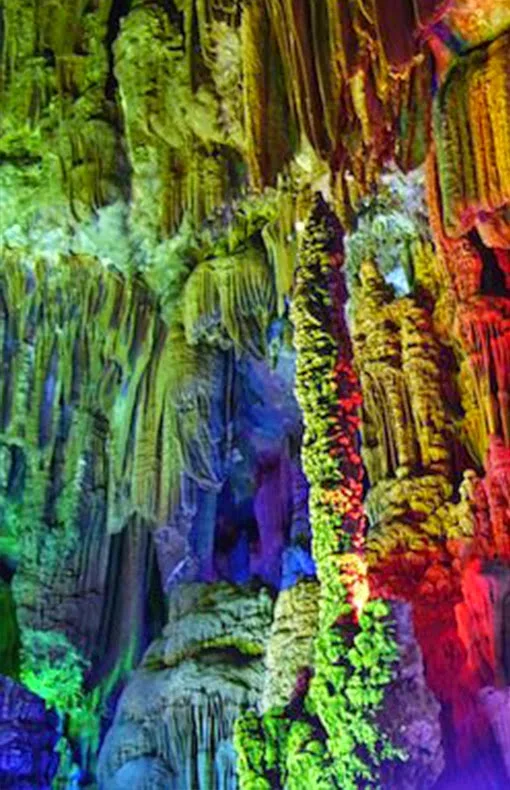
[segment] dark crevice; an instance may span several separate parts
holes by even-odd
[[[162,5],[166,12],[173,25],[180,30],[183,31],[183,13],[177,9],[174,0],[162,0]]]
[[[108,55],[109,67],[105,90],[105,95],[108,101],[115,102],[118,84],[114,72],[114,61],[113,46],[119,32],[121,19],[128,13],[130,4],[129,0],[113,0],[108,21],[107,32],[105,43]]]
[[[0,580],[1,580],[9,584],[14,576],[15,570],[9,562],[2,558],[0,558]]]
[[[145,649],[152,641],[160,636],[167,621],[167,606],[157,559],[154,541],[151,533],[149,537],[148,549],[147,592],[145,596],[145,610],[144,623],[146,624],[144,638],[142,648]]]
[[[11,462],[9,472],[7,483],[7,496],[13,500],[20,500],[23,495],[25,484],[26,472],[27,464],[24,449],[16,445],[12,445],[10,449]]]
[[[499,264],[497,256],[491,248],[485,246],[477,230],[473,228],[468,235],[470,241],[479,255],[483,265],[480,289],[481,295],[492,296],[507,296],[508,292],[506,287],[504,274]]]

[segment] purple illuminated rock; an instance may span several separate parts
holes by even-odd
[[[59,760],[55,747],[59,738],[57,716],[54,712],[46,710],[44,701],[11,679],[0,675],[0,787],[6,790],[45,790],[51,786],[51,782],[57,771]]]
[[[387,790],[424,790],[434,787],[444,768],[444,756],[441,735],[439,704],[426,682],[421,651],[415,637],[410,606],[402,603],[393,603],[392,611],[396,624],[396,638],[400,657],[395,676],[387,691],[384,706],[380,714],[380,722],[396,747],[402,749],[407,758],[403,761],[389,761],[382,767],[382,786]]]

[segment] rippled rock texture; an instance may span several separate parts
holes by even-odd
[[[236,786],[235,754],[232,742],[234,722],[243,710],[259,706],[264,680],[264,652],[272,616],[272,601],[264,589],[257,591],[221,584],[185,586],[172,597],[169,621],[161,638],[151,645],[120,698],[115,719],[102,747],[98,770],[100,787],[106,790],[128,787],[138,790],[154,787],[171,789],[192,788],[199,790],[233,790]]]

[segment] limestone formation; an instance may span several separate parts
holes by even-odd
[[[510,505],[510,10],[505,0],[0,0],[0,676],[0,771],[0,785],[9,787],[170,788],[174,790],[318,790],[393,787],[447,790],[473,782],[496,788],[508,781],[508,748]]]
[[[234,721],[244,709],[259,705],[264,678],[263,656],[271,619],[272,603],[266,591],[241,590],[222,584],[187,588],[175,595],[171,605],[169,622],[162,638],[152,644],[127,686],[119,702],[115,719],[102,748],[98,771],[100,787],[106,790],[128,781],[133,788],[146,788],[151,780],[157,786],[173,788],[193,787],[199,790],[225,790],[236,787],[235,756],[231,743]]]
[[[7,790],[29,790],[36,786],[42,790],[49,790],[58,768],[59,756],[55,749],[59,737],[57,716],[54,712],[46,710],[44,701],[9,678],[0,676],[1,703],[0,708],[0,785]]]
[[[283,706],[290,700],[295,689],[299,674],[313,666],[314,652],[314,640],[317,629],[318,601],[317,595],[319,591],[317,583],[313,581],[301,581],[295,585],[281,591],[275,604],[273,620],[266,653],[266,675],[262,703],[264,709]]]

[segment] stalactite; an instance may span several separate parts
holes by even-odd
[[[479,447],[483,457],[487,449],[489,436],[500,436],[507,447],[510,443],[509,400],[510,382],[508,377],[509,357],[509,344],[507,326],[508,300],[503,298],[498,299],[492,298],[478,299],[473,303],[460,306],[457,312],[457,331],[467,355],[472,375],[469,382],[474,391],[477,406],[483,418],[483,442]]]
[[[436,151],[432,148],[427,158],[427,198],[431,228],[436,242],[436,249],[438,260],[442,267],[445,290],[449,289],[454,291],[454,304],[452,312],[455,312],[455,302],[459,299],[463,301],[475,296],[480,290],[483,264],[480,256],[467,236],[454,239],[446,235],[443,223],[442,204],[443,199],[440,184],[439,168]]]
[[[326,10],[321,14],[319,8],[312,12],[306,3],[278,0],[274,3],[266,3],[267,10],[281,54],[284,71],[286,88],[298,127],[306,136],[316,151],[326,155],[331,146],[331,140],[327,136],[328,121],[323,125],[324,112],[334,111],[334,88],[328,84],[331,75],[334,79],[335,71],[330,70],[331,55],[329,51],[330,42],[327,32],[328,19]],[[320,47],[315,58],[314,48],[318,43]]]
[[[275,287],[277,298],[277,311],[280,316],[284,314],[286,302],[291,294],[294,278],[295,262],[297,251],[297,243],[295,229],[297,202],[291,192],[283,187],[283,192],[278,202],[278,216],[273,220],[267,223],[262,230],[262,236],[268,256],[273,268]]]
[[[509,202],[510,186],[508,113],[509,99],[506,76],[508,69],[508,36],[502,36],[486,47],[464,56],[452,69],[435,102],[434,113],[434,129],[439,165],[439,180],[441,189],[443,220],[446,233],[456,238],[468,232],[478,219],[505,206]]]
[[[6,34],[3,44],[0,89],[5,110],[2,119],[2,140],[0,145],[4,153],[15,153],[43,159],[66,195],[72,210],[77,217],[86,214],[117,194],[115,159],[116,134],[111,124],[111,109],[105,95],[105,88],[108,75],[108,57],[104,41],[112,2],[108,0],[84,15],[83,3],[65,2],[56,8],[52,2],[28,3],[21,14],[15,3],[6,2],[3,7],[3,24]]]
[[[274,288],[269,268],[261,251],[249,247],[246,251],[227,257],[204,262],[198,266],[188,279],[184,295],[184,319],[188,343],[196,343],[200,338],[223,345],[233,343],[237,349],[243,348],[258,356],[265,352],[265,333],[274,309]]]
[[[275,33],[270,23],[270,16],[264,0],[254,0],[244,4],[241,25],[241,38],[243,58],[243,101],[246,154],[251,180],[257,189],[275,182],[276,175],[282,164],[289,160],[299,141],[295,118],[290,115],[290,98],[286,91],[282,56],[278,49]]]

